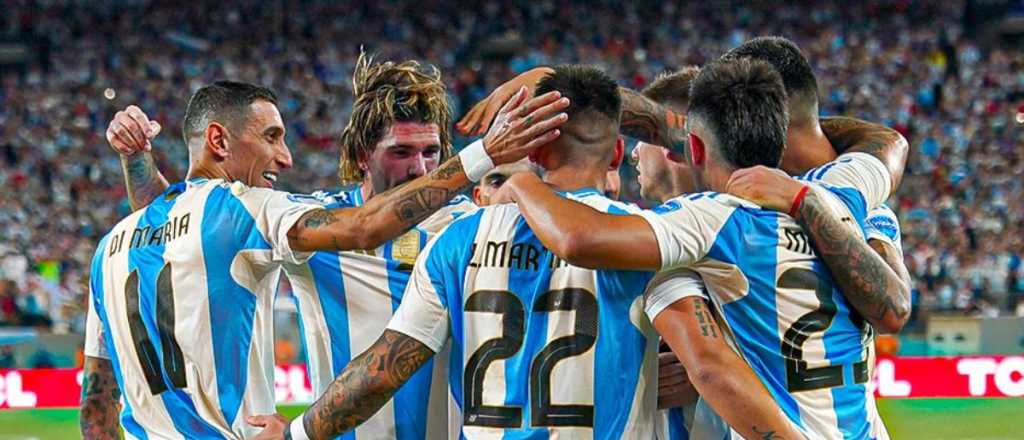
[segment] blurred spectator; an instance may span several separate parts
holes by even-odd
[[[1024,288],[1024,196],[1024,116],[1024,55],[1019,48],[983,47],[962,24],[963,2],[803,2],[785,5],[742,2],[686,2],[541,1],[527,3],[470,0],[454,8],[446,1],[338,2],[323,0],[272,3],[256,8],[237,3],[135,1],[47,2],[12,0],[0,10],[3,36],[35,44],[34,57],[16,68],[0,69],[0,200],[0,325],[53,324],[55,331],[82,331],[86,280],[93,251],[102,234],[128,212],[119,161],[106,144],[103,130],[115,111],[137,103],[164,127],[155,144],[157,161],[171,181],[183,177],[188,158],[178,135],[186,98],[201,85],[224,77],[269,85],[278,93],[297,172],[281,176],[283,189],[336,188],[337,141],[352,99],[350,77],[360,45],[386,59],[416,58],[439,65],[448,84],[456,117],[512,75],[541,63],[580,62],[599,64],[626,86],[641,88],[658,73],[714,59],[727,49],[757,35],[783,34],[800,44],[818,75],[822,114],[846,114],[887,124],[907,135],[912,147],[902,188],[889,202],[903,222],[906,261],[915,280],[915,320],[932,312],[1008,314]],[[635,171],[626,166],[621,188],[624,198],[637,197]]]

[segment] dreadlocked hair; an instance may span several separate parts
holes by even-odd
[[[445,87],[441,80],[440,71],[433,65],[423,66],[415,61],[374,63],[373,57],[363,52],[358,58],[353,76],[353,108],[349,122],[341,136],[341,154],[339,175],[344,185],[360,183],[366,175],[358,163],[359,158],[369,156],[388,128],[396,122],[410,122],[433,123],[439,127],[441,150],[441,163],[451,156],[450,111]]]

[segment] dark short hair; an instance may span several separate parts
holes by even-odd
[[[641,91],[644,96],[660,104],[668,106],[672,110],[684,114],[688,106],[690,85],[693,80],[699,73],[699,67],[695,66],[687,66],[677,71],[660,74],[649,84]]]
[[[778,36],[763,36],[754,38],[727,52],[722,58],[727,59],[748,57],[763,61],[768,63],[777,70],[781,77],[787,93],[791,99],[799,99],[800,104],[818,104],[818,88],[814,74],[807,59],[796,44],[791,40]],[[802,108],[794,110],[800,111],[809,110]]]
[[[270,89],[260,86],[242,82],[230,81],[218,81],[201,88],[192,95],[187,106],[183,126],[183,136],[187,145],[190,136],[203,132],[211,121],[217,121],[234,129],[248,114],[250,105],[257,100],[264,100],[277,105],[277,97]]]
[[[787,97],[779,73],[767,63],[749,58],[741,58],[733,60],[719,60],[704,66],[692,85],[690,95],[689,120],[703,124],[711,133],[723,158],[737,168],[759,165],[778,167],[785,145],[788,122]]]
[[[565,111],[571,121],[578,114],[587,110],[592,110],[606,116],[617,124],[621,107],[621,99],[616,82],[602,70],[594,66],[575,64],[564,64],[553,67],[553,72],[539,80],[535,92],[537,96],[556,90],[569,99],[570,105]]]

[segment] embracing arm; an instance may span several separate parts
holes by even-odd
[[[166,190],[169,184],[165,177],[161,174],[156,165],[154,158],[150,152],[138,152],[131,155],[121,155],[121,162],[131,209],[135,211],[149,205],[155,198]]]
[[[829,269],[834,279],[853,308],[878,330],[885,333],[895,333],[902,329],[910,315],[910,288],[909,277],[897,251],[875,240],[871,245],[837,216],[817,191],[811,190],[806,195],[796,215],[796,219],[811,238],[818,255]]]
[[[420,369],[435,354],[428,347],[413,338],[392,330],[385,330],[379,339],[368,349],[352,361],[327,388],[324,393],[301,417],[307,435],[312,439],[325,439],[332,438],[354,428],[374,415],[416,371]],[[284,438],[291,438],[287,432]]]
[[[669,306],[656,317],[653,324],[685,367],[692,383],[699,393],[726,422],[746,438],[755,439],[803,439],[804,437],[788,419],[760,380],[750,368],[728,345],[707,303],[703,298],[695,296],[681,299]]]
[[[82,390],[80,421],[80,426],[82,437],[87,440],[98,439],[115,439],[120,437],[119,417],[120,407],[120,390],[114,376],[113,368],[110,360],[90,356],[86,356],[84,364]]]
[[[372,249],[397,236],[430,215],[471,185],[463,169],[460,158],[457,156],[450,159],[429,174],[371,198],[364,206],[354,208],[317,209],[303,215],[289,231],[288,237],[291,248],[298,251]]]
[[[895,192],[901,181],[909,149],[909,145],[906,139],[897,131],[883,125],[853,118],[840,116],[822,118],[820,122],[821,128],[838,154],[850,152],[861,152],[869,154],[879,159],[890,173],[892,181],[891,192]]]
[[[615,215],[602,213],[584,204],[561,197],[532,173],[518,173],[510,177],[504,184],[532,230],[545,247],[572,265],[590,268],[656,270],[661,268],[661,256],[656,237],[646,220],[636,215]]]
[[[686,144],[685,115],[673,111],[638,92],[624,87],[619,87],[619,94],[622,100],[620,133],[641,141],[662,146],[683,155]]]

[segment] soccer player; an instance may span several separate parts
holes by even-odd
[[[121,221],[101,242],[93,261],[90,285],[92,311],[88,326],[81,423],[84,438],[101,438],[116,434],[115,416],[121,394],[126,402],[120,420],[128,436],[136,438],[240,438],[254,433],[239,415],[268,414],[274,410],[271,308],[282,264],[302,264],[317,250],[372,249],[427,217],[464,189],[471,181],[467,174],[478,177],[496,163],[514,162],[559,135],[556,127],[566,119],[556,93],[527,100],[523,91],[503,111],[502,121],[479,143],[427,174],[356,208],[332,208],[271,189],[280,172],[291,167],[291,156],[284,142],[284,128],[272,91],[245,83],[219,82],[196,91],[186,110],[183,135],[190,154],[188,180],[168,187],[152,203]],[[142,120],[135,131],[112,126],[109,136],[145,144],[139,133],[151,134],[155,126]]]
[[[306,364],[314,394],[319,395],[355,354],[364,350],[379,337],[404,291],[412,264],[430,237],[459,214],[476,207],[465,196],[458,196],[411,230],[373,249],[350,252],[318,252],[301,264],[283,265],[298,303],[299,323],[307,354]],[[436,68],[425,68],[415,61],[374,63],[366,54],[359,56],[353,76],[354,101],[352,115],[341,139],[340,175],[344,184],[359,184],[355,189],[338,193],[319,191],[309,196],[294,196],[332,207],[357,207],[376,196],[432,171],[450,155],[450,115],[444,86]],[[428,418],[428,408],[446,405],[446,383],[432,380],[431,368],[425,368],[387,407],[360,429],[355,436],[365,439],[423,438],[425,432],[445,433],[443,419]],[[141,168],[125,175],[133,206],[146,205],[150,200],[139,200],[137,195],[156,194],[165,183],[159,172],[147,160]],[[492,174],[508,167],[520,167],[523,161],[501,165],[485,174],[478,185],[494,181]],[[134,120],[124,111],[111,124],[133,124]],[[136,152],[141,146],[116,143],[115,149]],[[434,377],[443,377],[446,364],[438,361]],[[436,403],[430,406],[427,395]]]
[[[793,422],[813,433],[829,438],[886,437],[885,431],[866,386],[869,334],[849,304],[855,302],[875,316],[897,313],[884,298],[906,294],[908,287],[852,229],[828,228],[824,222],[807,225],[807,219],[843,216],[841,224],[862,225],[868,210],[887,198],[906,157],[906,141],[885,145],[868,144],[809,174],[810,180],[823,182],[808,187],[805,204],[796,203],[791,217],[766,211],[742,199],[711,191],[680,197],[640,216],[610,216],[555,196],[534,178],[513,178],[506,184],[530,225],[544,244],[571,263],[591,267],[676,270],[681,267],[695,269],[706,282],[709,296],[743,354]],[[697,189],[725,190],[733,170],[758,165],[775,168],[781,159],[786,137],[785,93],[778,73],[765,62],[741,58],[716,62],[704,67],[692,86],[688,119],[689,161]],[[682,316],[675,302],[659,315],[652,315],[657,328]],[[673,291],[685,298],[686,292],[667,281],[651,289],[670,298]],[[672,332],[661,332],[682,359],[687,341],[671,338]],[[713,408],[739,429],[712,400]],[[806,234],[815,236],[816,255]]]
[[[450,385],[453,404],[449,410],[463,428],[452,432],[451,438],[489,438],[503,435],[515,437],[652,438],[654,428],[657,337],[643,313],[643,290],[652,273],[631,271],[594,271],[568,265],[544,248],[526,225],[513,204],[492,205],[457,219],[431,243],[416,264],[404,301],[379,341],[350,364],[325,394],[289,427],[288,438],[326,438],[353,428],[373,414],[410,375],[451,339]],[[539,82],[538,93],[557,90],[571,99],[570,117],[559,140],[533,154],[544,171],[544,180],[567,197],[602,211],[622,215],[638,209],[603,197],[608,172],[621,162],[623,143],[618,137],[620,102],[614,81],[593,67],[561,66]],[[728,404],[757,426],[794,439],[801,435],[786,419],[751,370],[718,338],[693,342],[704,350],[719,374],[701,375],[711,389],[736,397]],[[715,323],[694,318],[686,332],[716,331]],[[268,439],[282,433],[266,432]]]

